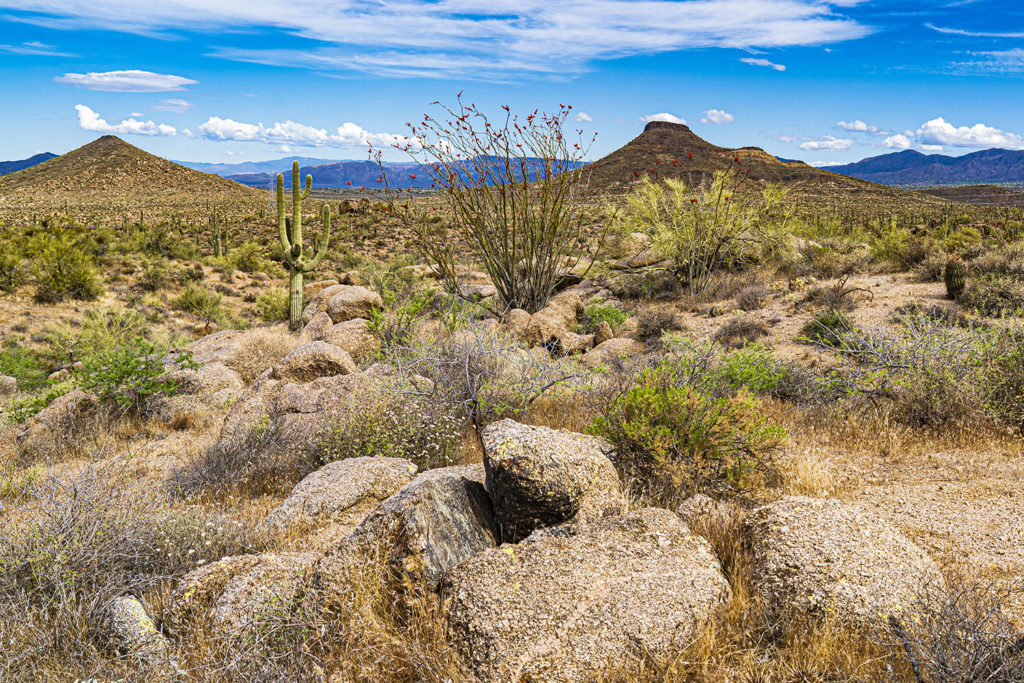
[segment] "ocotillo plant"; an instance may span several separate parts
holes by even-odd
[[[286,217],[283,174],[277,174],[276,196],[280,242],[284,250],[283,264],[289,272],[289,322],[292,330],[299,330],[302,325],[303,295],[303,273],[314,271],[326,254],[330,231],[330,207],[325,202],[321,214],[323,227],[317,250],[302,247],[302,199],[309,197],[312,186],[312,176],[307,173],[305,190],[300,189],[299,161],[294,161],[292,169],[292,217]]]

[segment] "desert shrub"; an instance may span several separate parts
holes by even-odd
[[[611,304],[591,303],[585,308],[581,323],[578,325],[580,333],[591,333],[596,331],[602,322],[607,322],[613,331],[628,319],[629,315],[628,313]]]
[[[437,265],[449,291],[455,291],[458,280],[455,245],[448,232],[467,238],[462,242],[473,262],[480,263],[497,289],[500,300],[508,307],[535,312],[544,307],[554,292],[561,274],[574,269],[586,257],[594,229],[583,222],[583,189],[588,175],[584,160],[588,147],[581,138],[575,145],[565,127],[571,109],[560,105],[554,114],[512,115],[492,121],[474,105],[466,105],[460,99],[456,108],[444,106],[441,120],[427,113],[421,121],[410,125],[410,134],[422,144],[403,147],[436,186],[442,206],[410,201],[409,193],[389,192],[389,212],[412,230],[416,247],[425,261]],[[395,187],[402,187],[399,180],[381,166],[383,177]],[[603,231],[597,239],[603,243]]]
[[[381,357],[389,357],[399,349],[409,344],[429,312],[433,299],[434,291],[428,290],[403,297],[385,284],[380,290],[384,307],[372,310],[367,325],[368,330],[377,337],[381,345]]]
[[[943,280],[946,266],[950,257],[948,253],[942,252],[932,252],[916,265],[913,271],[915,278],[924,282],[939,282]]]
[[[769,394],[775,392],[786,373],[785,367],[775,356],[774,351],[759,342],[745,344],[741,349],[725,353],[720,373],[723,380],[733,390],[745,389],[755,394]]]
[[[671,273],[655,269],[649,269],[633,273],[628,273],[619,277],[611,284],[610,289],[617,298],[629,300],[658,300],[674,298],[681,291],[680,281]]]
[[[186,285],[204,280],[205,276],[204,270],[200,264],[197,263],[190,267],[182,269],[178,273],[177,278],[180,283]]]
[[[103,289],[100,277],[92,253],[70,234],[50,237],[35,262],[36,300],[42,303],[55,303],[66,299],[91,300],[98,298]]]
[[[265,371],[270,368],[300,343],[298,338],[279,328],[277,329],[260,329],[246,335],[239,344],[237,354],[227,363],[230,368],[238,372],[244,382],[250,383]]]
[[[982,681],[993,683],[1017,683],[1024,672],[1024,635],[1007,615],[1012,611],[1011,603],[1022,595],[1022,587],[1017,584],[999,585],[989,582],[969,581],[957,575],[946,585],[931,583],[921,586],[905,611],[906,617],[892,616],[888,618],[889,632],[879,634],[879,640],[891,648],[894,657],[908,662],[915,679],[920,683],[972,683]]]
[[[6,345],[0,353],[0,375],[14,377],[18,382],[19,389],[23,391],[32,391],[46,384],[48,372],[39,356],[26,347],[16,342]]]
[[[829,309],[816,313],[802,328],[803,338],[811,342],[829,345],[835,345],[845,339],[849,333],[856,329],[854,322],[846,313],[835,309]]]
[[[660,343],[662,336],[667,332],[679,331],[681,327],[677,321],[675,316],[671,311],[659,310],[644,310],[637,316],[637,327],[635,338],[650,346]]]
[[[1024,433],[1024,333],[1020,329],[1004,332],[990,348],[982,374],[982,391],[987,411],[1006,424]]]
[[[75,382],[81,388],[101,400],[114,403],[118,409],[135,414],[145,414],[151,400],[157,397],[174,395],[178,387],[165,369],[164,363],[170,356],[167,349],[162,349],[140,337],[136,337],[111,348],[100,350],[82,361],[82,367],[75,372]],[[180,367],[193,368],[199,367],[192,361],[189,352],[175,354],[173,359]]]
[[[222,321],[226,315],[223,305],[223,298],[221,294],[194,284],[190,282],[174,301],[174,306],[179,309],[193,314],[203,319],[208,323]]]
[[[166,261],[162,259],[147,259],[143,262],[142,271],[142,277],[140,281],[140,286],[143,290],[151,292],[157,291],[165,288],[172,282],[172,276],[170,270]]]
[[[384,388],[345,406],[334,419],[334,425],[317,445],[314,456],[319,463],[364,456],[375,456],[405,458],[415,463],[421,471],[456,464],[461,456],[461,440],[465,419],[446,406],[420,397],[404,395],[397,390]]]
[[[742,174],[735,170],[716,172],[711,181],[693,189],[680,180],[667,179],[658,185],[646,178],[627,198],[623,221],[629,230],[652,234],[655,249],[672,261],[671,271],[693,295],[703,292],[717,272],[758,260],[764,253],[774,252],[780,245],[786,220],[772,215],[786,193],[775,186],[765,186],[758,197],[740,199]]]
[[[13,293],[28,281],[28,269],[25,258],[16,253],[11,243],[0,244],[2,248],[0,255],[0,292]]]
[[[828,285],[817,285],[809,288],[800,304],[807,303],[829,309],[843,311],[852,311],[856,306],[857,298],[866,295],[869,299],[873,298],[873,294],[869,289],[848,284],[849,276],[845,275],[836,279],[836,281]]]
[[[149,329],[145,318],[135,310],[120,307],[103,310],[90,310],[71,324],[61,324],[47,330],[45,334],[47,345],[45,354],[49,360],[56,364],[63,364],[86,359],[100,351],[117,346],[133,338],[146,335]]]
[[[969,262],[969,273],[973,275],[987,275],[1010,276],[1020,279],[1024,277],[1024,244],[1010,244],[987,250]]]
[[[996,317],[1024,315],[1024,282],[1018,276],[998,275],[987,275],[982,277],[971,277],[958,302],[964,307],[975,311],[983,315]]]
[[[267,267],[267,263],[263,257],[263,246],[254,240],[246,240],[245,242],[231,249],[227,258],[232,266],[236,269],[248,273],[252,273],[263,270]]]
[[[914,300],[900,306],[894,310],[894,321],[898,322],[908,316],[913,316],[925,318],[943,326],[967,328],[984,327],[984,323],[965,314],[956,308],[938,304],[925,305],[918,301]]]
[[[285,288],[273,288],[260,293],[255,302],[254,311],[257,317],[264,322],[280,322],[288,319],[289,311],[289,294]]]
[[[752,311],[762,308],[768,295],[768,291],[761,283],[745,286],[739,293],[736,298],[737,306],[744,311]]]
[[[785,437],[784,429],[759,416],[759,401],[745,390],[720,398],[708,395],[691,386],[689,377],[673,363],[666,362],[642,372],[634,388],[612,402],[605,414],[594,421],[587,432],[607,438],[616,448],[615,463],[626,476],[636,479],[644,490],[663,504],[670,505],[698,492],[709,491],[717,494],[738,493],[748,490],[760,478],[773,476],[772,453]]]
[[[757,341],[768,334],[767,327],[764,322],[748,316],[743,316],[732,319],[718,330],[714,337],[715,341],[727,346],[740,347]]]

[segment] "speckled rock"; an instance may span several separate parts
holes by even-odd
[[[590,368],[596,368],[602,366],[613,366],[617,363],[634,358],[644,350],[643,344],[632,339],[624,338],[612,338],[598,344],[582,356],[581,361]]]
[[[626,509],[626,501],[621,492],[617,473],[608,456],[613,452],[612,446],[603,439],[567,431],[523,425],[508,418],[487,426],[483,431],[484,457],[487,490],[493,502],[496,519],[504,541],[515,541],[526,537],[537,528],[559,524],[576,518],[587,519],[620,513]]]
[[[358,318],[369,319],[374,309],[380,308],[384,305],[381,298],[377,293],[363,287],[355,285],[340,285],[341,289],[335,291],[328,301],[326,311],[335,324]]]
[[[4,375],[0,375],[0,397],[12,395],[17,392],[18,386],[17,379],[13,377]]]
[[[593,340],[593,345],[597,346],[613,338],[614,337],[614,333],[610,325],[607,321],[601,321],[594,333]]]
[[[113,599],[105,610],[100,629],[110,647],[119,654],[150,662],[159,660],[166,656],[168,649],[167,639],[158,629],[145,608],[138,599],[127,595]]]
[[[325,289],[332,286],[338,285],[339,281],[335,279],[328,279],[308,283],[303,286],[303,301],[309,301],[319,293]]]
[[[333,296],[346,288],[346,285],[337,284],[325,288],[321,290],[308,301],[303,309],[302,318],[303,325],[308,325],[318,314],[327,314],[328,303]]]
[[[318,340],[296,347],[277,363],[272,370],[271,378],[305,383],[323,377],[352,374],[359,371],[349,353],[333,345]]]
[[[490,549],[448,571],[441,590],[449,604],[448,619],[455,645],[480,681],[580,682],[594,680],[608,665],[627,663],[641,651],[656,661],[667,659],[682,648],[695,630],[729,600],[730,588],[706,540],[694,535],[675,514],[662,509],[643,509],[612,518],[542,529],[519,544]]]
[[[197,619],[206,613],[220,596],[229,582],[237,575],[254,567],[260,560],[260,555],[249,555],[229,556],[202,566],[183,577],[178,583],[161,615],[161,620],[165,628],[176,636],[183,636]]]
[[[274,533],[300,533],[309,528],[326,524],[355,527],[371,509],[393,494],[412,479],[418,468],[406,459],[379,457],[358,457],[328,463],[299,482],[285,500],[266,517],[265,524]]]
[[[367,320],[359,317],[345,322],[330,325],[323,330],[319,337],[321,341],[334,345],[349,353],[354,359],[369,359],[381,348],[379,338],[370,331]]]
[[[249,637],[253,629],[266,630],[266,624],[280,622],[288,619],[299,605],[309,578],[309,572],[317,557],[315,553],[266,553],[252,567],[239,573],[228,582],[213,606],[211,624],[214,634],[223,638]]]
[[[517,308],[507,311],[502,318],[501,325],[503,329],[515,339],[521,341],[525,341],[528,327],[530,322],[531,316],[526,310]]]
[[[927,554],[891,525],[857,506],[830,499],[788,497],[759,508],[749,515],[743,527],[743,535],[752,552],[751,583],[773,614],[782,615],[791,610],[799,614],[836,618],[845,623],[872,626],[889,616],[897,614],[910,605],[915,592],[924,584],[941,585],[942,577],[936,564]]]
[[[577,293],[568,291],[551,298],[547,306],[532,315],[523,334],[524,341],[533,346],[540,345],[561,344],[562,337],[571,331],[573,327],[577,322],[584,309],[583,301]]]

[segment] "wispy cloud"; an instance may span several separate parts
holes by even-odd
[[[364,147],[371,145],[382,147],[405,141],[407,137],[386,133],[371,133],[354,123],[346,122],[331,132],[327,130],[291,121],[277,122],[270,126],[259,123],[238,122],[232,119],[213,116],[189,133],[193,137],[216,141],[250,142],[315,147],[335,147],[339,148]]]
[[[199,82],[194,80],[175,75],[163,74],[140,70],[120,70],[105,72],[70,73],[54,78],[56,82],[96,91],[125,92],[171,92],[187,90],[185,86],[197,84]]]
[[[704,112],[704,115],[701,119],[701,123],[707,124],[724,125],[730,124],[735,121],[735,117],[731,114],[719,109],[709,109]]]
[[[767,67],[780,72],[785,71],[787,67],[781,64],[775,63],[763,58],[741,58],[740,61],[747,64],[756,66]]]
[[[593,122],[594,120],[590,115],[585,112],[580,111],[576,114],[574,118],[575,121],[580,123],[589,122]]]
[[[811,166],[817,168],[826,168],[836,166],[843,165],[844,162],[836,161],[826,161],[820,160],[818,161],[811,161],[806,163]]]
[[[826,135],[821,137],[808,139],[799,145],[800,149],[807,151],[844,151],[850,148],[854,144],[854,140],[843,138],[837,138],[831,135]]]
[[[158,104],[151,106],[152,110],[161,111],[166,111],[176,113],[184,113],[193,107],[192,103],[186,100],[179,98],[170,98],[161,100]]]
[[[684,119],[667,112],[662,112],[660,113],[646,115],[639,117],[641,122],[646,123],[654,121],[660,121],[686,125],[688,122]]]
[[[969,37],[1000,38],[1004,38],[1015,39],[1024,38],[1024,32],[992,32],[974,31],[954,28],[940,27],[926,22],[925,26],[939,33]]]
[[[84,130],[109,134],[125,134],[155,136],[173,136],[178,134],[175,127],[164,124],[158,124],[151,121],[140,121],[132,117],[126,119],[118,123],[112,124],[104,119],[96,112],[86,105],[79,104],[74,106],[77,112],[80,127]]]
[[[884,136],[892,135],[892,131],[887,131],[876,126],[870,125],[860,119],[856,119],[850,122],[844,121],[839,121],[833,126],[837,129],[852,132],[863,132],[871,135]]]
[[[852,5],[848,0],[599,0],[398,0],[383,2],[348,0],[306,0],[301,12],[283,12],[275,0],[224,0],[215,3],[187,0],[139,3],[134,0],[35,0],[30,15],[24,11],[24,0],[0,0],[0,6],[22,11],[21,19],[57,22],[62,28],[83,27],[148,34],[189,30],[211,32],[238,28],[279,30],[313,42],[306,48],[244,50],[225,45],[212,53],[223,58],[324,69],[413,76],[461,76],[486,79],[498,74],[556,77],[586,72],[591,61],[679,50],[715,47],[748,49],[827,44],[859,38],[873,32],[871,28],[842,15],[842,8]]]
[[[31,41],[15,45],[0,45],[0,52],[17,55],[38,56],[67,57],[76,57],[77,55],[60,51],[55,46],[36,41]]]
[[[1014,48],[1009,50],[995,51],[985,51],[970,53],[979,59],[957,62],[952,65],[953,69],[962,72],[1013,73],[1024,72],[1024,48]]]

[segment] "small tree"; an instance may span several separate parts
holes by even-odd
[[[561,105],[553,115],[536,111],[524,117],[513,114],[506,105],[504,120],[494,123],[473,104],[465,105],[459,97],[457,107],[441,106],[446,115],[439,118],[426,114],[420,124],[409,124],[410,136],[394,145],[417,161],[420,169],[408,175],[414,181],[418,173],[426,174],[440,201],[411,201],[412,182],[405,192],[397,187],[377,153],[390,211],[412,231],[419,254],[437,267],[442,278],[454,292],[457,284],[453,236],[464,236],[469,257],[484,266],[505,305],[533,312],[543,308],[556,288],[561,274],[578,266],[587,252],[588,234],[582,220],[581,203],[587,177],[584,158],[592,140],[585,144],[579,129],[573,143],[564,130],[572,106]]]
[[[699,294],[706,289],[714,275],[722,269],[736,265],[750,256],[752,251],[776,246],[789,216],[778,219],[772,213],[785,197],[785,191],[773,185],[765,186],[759,196],[738,197],[745,175],[737,165],[734,169],[716,172],[710,181],[693,188],[683,181],[669,178],[659,184],[645,178],[628,198],[623,221],[627,231],[645,232],[653,237],[655,249],[673,262],[669,269],[692,294]]]

